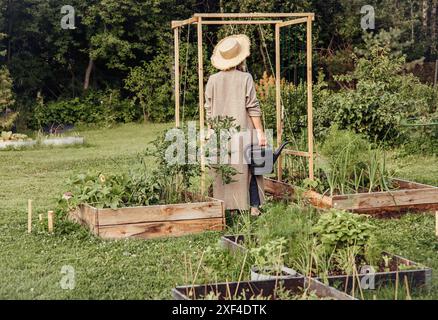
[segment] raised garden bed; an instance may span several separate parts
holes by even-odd
[[[74,145],[83,144],[84,142],[84,137],[76,136],[72,136],[74,137],[66,137],[46,138],[41,140],[41,144],[45,146],[59,146]]]
[[[17,149],[27,147],[32,147],[36,145],[38,141],[34,140],[30,140],[16,141],[11,140],[7,141],[1,141],[0,139],[0,150],[5,149]]]
[[[330,196],[321,194],[314,191],[307,191],[302,194],[313,206],[320,208],[333,208],[350,211],[358,213],[375,214],[379,214],[387,212],[438,210],[438,187],[412,182],[400,179],[393,179],[394,184],[398,185],[399,189],[389,191],[381,192],[362,193]],[[275,198],[289,197],[293,196],[295,191],[292,185],[274,180],[265,178],[265,192],[272,194]]]
[[[193,300],[210,298],[214,298],[218,300],[230,300],[243,299],[247,300],[256,298],[263,299],[277,300],[282,298],[278,293],[278,289],[285,293],[292,298],[296,296],[298,300],[303,293],[303,288],[308,288],[308,291],[314,293],[316,299],[349,300],[354,300],[353,297],[335,289],[325,285],[317,280],[301,277],[299,278],[293,278],[282,280],[273,280],[251,281],[223,283],[208,284],[202,285],[180,286],[173,289],[172,294],[173,298],[177,300]]]
[[[128,207],[116,209],[98,209],[86,204],[81,205],[74,211],[70,212],[69,218],[89,228],[93,234],[105,239],[116,239],[132,237],[148,239],[154,238],[176,236],[199,233],[206,231],[218,231],[223,230],[225,223],[225,215],[223,201],[207,197],[195,196],[192,203],[185,203],[136,207]]]
[[[374,273],[374,282],[375,288],[390,284],[395,284],[395,282],[404,283],[406,277],[411,289],[430,285],[432,277],[432,269],[426,267],[402,257],[384,252],[381,254],[388,256],[390,260],[399,270],[395,271],[378,271]],[[242,235],[230,235],[228,236],[223,236],[221,240],[223,247],[235,252],[245,252],[247,249],[244,244],[246,238]],[[335,286],[343,288],[351,289],[353,281],[353,276],[341,275],[330,275],[328,278],[328,282],[330,286]],[[362,281],[363,277],[368,277],[370,276],[362,273],[358,278]],[[403,266],[405,268],[400,268],[399,266]]]
[[[10,140],[0,140],[0,150],[5,149],[16,149],[33,147],[38,146],[54,146],[52,147],[75,145],[80,145],[84,144],[84,137],[60,137],[58,138],[47,138],[35,140],[30,139]]]

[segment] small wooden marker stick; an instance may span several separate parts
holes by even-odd
[[[28,233],[30,234],[32,231],[32,200],[30,199],[28,199]]]
[[[39,221],[42,221],[43,219],[43,215],[41,214],[39,214]]]
[[[48,229],[49,233],[52,233],[53,231],[53,220],[54,212],[52,211],[48,211]]]
[[[436,224],[436,237],[438,237],[438,211],[435,212]]]

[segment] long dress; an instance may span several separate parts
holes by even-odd
[[[261,117],[262,114],[256,94],[254,82],[251,74],[237,70],[231,70],[227,71],[221,71],[210,76],[205,91],[205,108],[207,120],[220,116],[225,116],[234,117],[236,125],[240,126],[241,130],[250,130],[254,129],[253,124],[250,117]],[[224,184],[220,176],[216,175],[213,184],[213,197],[224,201],[226,210],[249,210],[249,186],[251,175],[247,163],[241,161],[237,164],[231,164],[239,173],[233,177],[234,182],[228,184]],[[257,181],[259,192],[260,202],[263,203],[264,193],[263,176],[257,176]],[[240,149],[244,152],[245,146]],[[258,142],[253,140],[253,144]]]

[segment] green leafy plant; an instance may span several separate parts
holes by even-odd
[[[239,279],[243,271],[242,277],[248,278],[249,263],[243,254],[233,254],[218,245],[215,246],[210,246],[204,251],[203,264],[202,262],[203,275],[206,281],[221,279],[225,280],[228,276],[231,279]]]
[[[335,252],[334,256],[334,260],[336,263],[338,268],[348,275],[352,275],[353,273],[357,271],[356,266],[357,258],[363,249],[359,246],[351,245],[352,246],[347,246],[340,249]]]
[[[278,238],[256,248],[252,248],[250,251],[250,255],[254,262],[254,267],[263,272],[268,272],[271,274],[280,274],[283,266],[284,266],[284,257],[286,254],[285,249],[286,239],[282,238]]]
[[[98,208],[104,208],[106,207],[116,209],[126,201],[126,194],[125,192],[129,179],[126,175],[105,175],[101,173],[97,175],[89,174],[80,174],[70,179],[67,183],[70,187],[70,192],[74,196],[70,202],[72,206],[82,203],[86,203],[97,207]]]
[[[200,175],[200,166],[198,162],[189,160],[189,148],[193,142],[185,140],[183,145],[185,158],[180,161],[169,161],[167,154],[174,140],[167,138],[167,132],[163,132],[153,142],[151,148],[146,149],[143,155],[138,157],[138,163],[127,174],[111,175],[100,173],[81,174],[68,180],[69,191],[73,196],[70,204],[88,203],[99,208],[109,207],[116,208],[123,206],[165,204],[184,202],[193,200],[192,196],[189,191],[196,191],[196,180]],[[218,169],[226,183],[231,182],[236,170],[229,165],[221,165]],[[231,129],[234,119],[227,117],[223,119],[217,119],[217,127]],[[145,157],[154,157],[156,167],[150,171],[145,161]],[[183,129],[186,137],[188,136],[186,125]]]
[[[323,282],[328,283],[328,276],[333,268],[332,259],[334,252],[330,252],[315,238],[307,237],[309,238],[301,239],[294,244],[294,254],[287,257],[289,262],[302,274],[308,276],[318,276]],[[292,253],[290,247],[288,253]]]
[[[149,177],[157,186],[159,197],[167,203],[173,203],[178,200],[182,200],[181,196],[194,187],[194,178],[199,177],[200,175],[200,167],[199,162],[189,161],[189,145],[190,141],[185,141],[183,146],[185,150],[184,154],[185,158],[178,161],[168,162],[167,155],[169,148],[174,141],[166,138],[166,133],[162,133],[152,144],[152,148],[146,149],[145,156],[153,157],[156,161],[157,167]],[[187,131],[187,126],[182,129]]]
[[[228,152],[227,148],[228,144],[232,137],[232,135],[240,131],[240,126],[236,126],[234,117],[224,116],[218,116],[208,120],[208,125],[214,133],[210,135],[210,141],[214,147],[206,150],[206,157],[219,160],[222,153]],[[223,184],[228,184],[236,181],[232,178],[239,173],[237,169],[231,165],[227,164],[223,164],[216,160],[217,163],[210,163],[207,165],[217,173],[221,178]]]
[[[361,253],[364,253],[364,249],[365,247],[373,236],[374,226],[367,221],[367,217],[362,215],[358,215],[344,211],[340,211],[333,209],[328,212],[323,214],[313,228],[313,232],[321,244],[325,246],[328,251],[331,251],[335,248],[340,249],[345,247],[356,246],[361,248]]]
[[[386,155],[383,149],[379,147],[375,147],[361,136],[351,131],[345,130],[339,130],[337,126],[332,126],[323,144],[320,149],[320,153],[316,161],[317,173],[319,177],[319,182],[317,186],[320,189],[328,188],[330,195],[339,194],[380,191],[384,191],[392,188],[391,178],[394,174],[386,167]]]
[[[253,231],[257,236],[258,241],[260,244],[264,244],[279,238],[283,238],[287,240],[287,247],[293,249],[295,244],[301,240],[307,238],[310,233],[311,233],[313,220],[318,215],[313,208],[304,208],[297,205],[276,204],[267,204],[264,209],[267,213],[258,218],[255,222]],[[288,255],[292,254],[290,251]]]
[[[72,196],[70,203],[76,205],[83,203],[87,203],[95,206],[99,208],[109,207],[114,208],[125,206],[132,206],[175,203],[193,200],[188,191],[194,186],[194,178],[198,177],[200,173],[199,164],[186,162],[180,163],[168,163],[165,156],[167,150],[172,141],[166,139],[165,132],[152,143],[154,147],[145,151],[144,155],[138,157],[137,165],[132,168],[127,174],[107,175],[100,173],[79,174],[68,181],[69,191]],[[148,169],[148,165],[145,161],[145,157],[154,157],[157,166],[153,170]]]
[[[328,128],[333,123],[337,123],[341,129],[349,129],[357,133],[361,133],[371,141],[382,141],[390,145],[398,144],[406,139],[399,127],[401,121],[424,111],[430,107],[431,94],[424,94],[428,91],[433,92],[432,88],[420,83],[419,79],[411,74],[403,74],[403,68],[406,61],[404,56],[391,56],[389,46],[375,43],[370,46],[368,54],[360,57],[355,54],[353,58],[355,65],[353,72],[334,77],[342,89],[336,92],[327,91],[327,96],[317,108],[315,113],[316,127]]]

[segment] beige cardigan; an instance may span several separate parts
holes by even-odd
[[[260,117],[262,114],[256,94],[255,86],[251,74],[235,70],[222,71],[212,75],[207,82],[205,93],[205,107],[207,120],[219,116],[229,116],[234,118],[236,125],[240,126],[241,130],[250,129],[254,128],[250,117]],[[234,182],[224,185],[220,177],[216,176],[213,185],[213,197],[224,201],[226,209],[231,210],[235,209],[242,210],[249,210],[249,189],[250,173],[248,169],[248,165],[242,161],[241,163],[232,165],[240,173],[233,177]],[[263,203],[263,177],[257,177],[260,198]],[[242,150],[246,150],[244,145]]]

